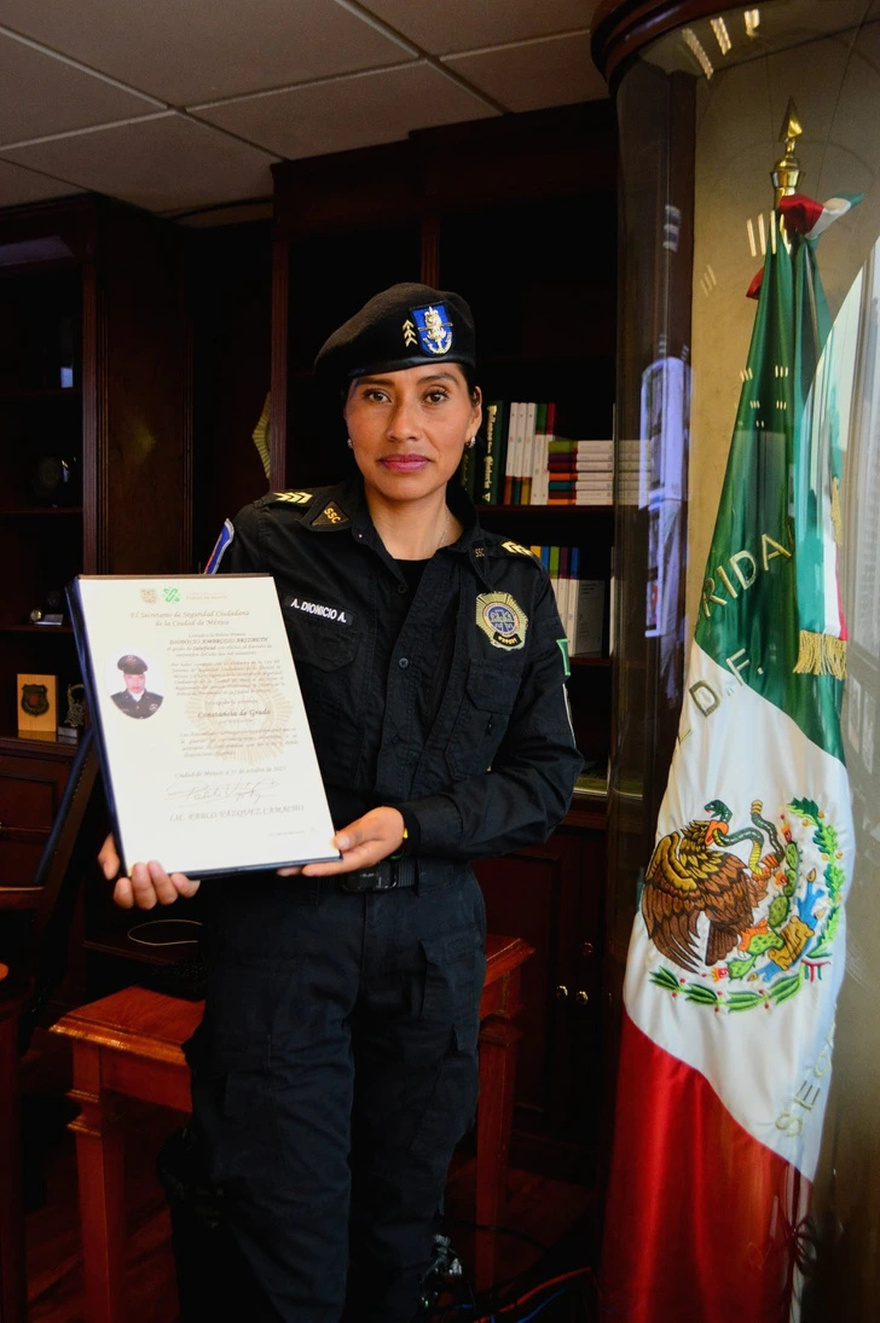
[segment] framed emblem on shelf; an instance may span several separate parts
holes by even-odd
[[[57,677],[51,675],[21,674],[17,674],[17,711],[19,735],[28,738],[55,738],[57,722]]]

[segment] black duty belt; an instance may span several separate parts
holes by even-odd
[[[342,874],[327,879],[331,883],[335,881],[341,891],[352,893],[375,892],[412,887],[416,880],[415,860],[410,858],[393,859],[389,858],[381,861],[372,867]]]

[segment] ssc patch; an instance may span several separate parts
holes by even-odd
[[[452,326],[444,304],[438,304],[412,310],[420,346],[424,352],[436,357],[447,354],[453,345],[453,335]],[[406,336],[406,322],[404,326]]]
[[[476,600],[476,624],[486,634],[493,646],[503,649],[514,650],[523,648],[529,620],[511,594],[495,592],[479,595]]]
[[[338,507],[334,502],[330,502],[321,512],[316,518],[311,521],[313,527],[320,527],[337,526],[348,522],[348,517]]]
[[[313,499],[313,494],[305,491],[287,491],[273,493],[273,497],[274,501],[297,504],[306,504]]]
[[[341,625],[350,626],[354,620],[353,614],[342,606],[336,607],[296,596],[292,596],[287,603],[287,609],[307,615],[314,616],[329,620]]]
[[[529,548],[510,540],[502,543],[502,548],[512,554],[522,555],[534,558],[532,552]]]

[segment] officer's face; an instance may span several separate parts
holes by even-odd
[[[142,674],[137,674],[125,673],[123,677],[126,689],[133,694],[139,694],[143,692],[145,688],[145,676]]]
[[[476,434],[481,418],[479,395],[472,401],[463,372],[456,363],[435,364],[359,378],[351,384],[344,412],[355,459],[368,489],[391,500],[419,500],[443,489],[459,465],[465,443]]]

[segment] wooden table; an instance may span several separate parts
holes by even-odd
[[[123,1142],[118,1099],[128,1097],[187,1113],[191,1108],[189,1072],[181,1048],[200,1022],[204,1005],[133,986],[70,1012],[53,1025],[53,1031],[71,1038],[73,1046],[73,1088],[70,1095],[82,1108],[70,1125],[76,1136],[86,1306],[89,1323],[124,1323],[125,1240]],[[521,970],[533,951],[522,939],[492,935],[487,938],[487,972],[481,1001],[480,1090],[476,1140],[475,1221],[483,1226],[499,1226],[503,1209],[511,1127],[517,1044],[520,1034],[514,1022],[521,1007]],[[478,1232],[475,1241],[475,1277],[478,1290],[492,1284],[495,1267],[495,1236]]]

